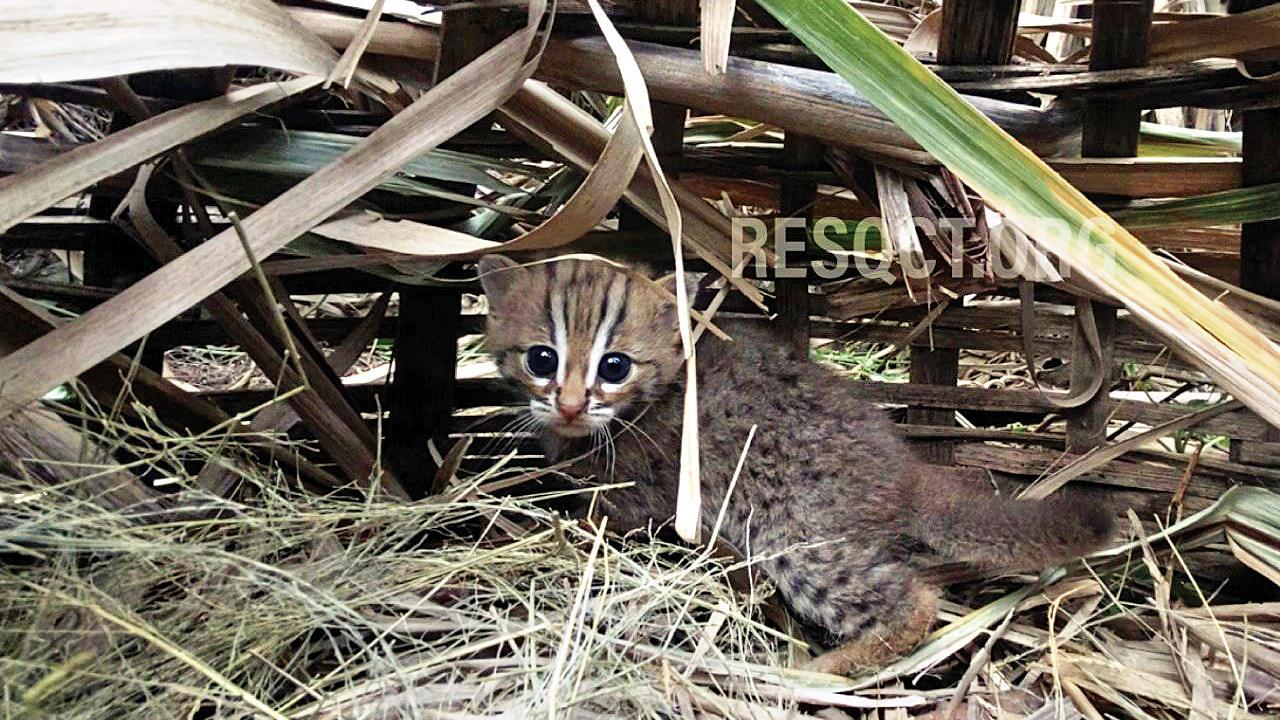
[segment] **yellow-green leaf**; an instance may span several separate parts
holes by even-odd
[[[1280,425],[1280,350],[1251,324],[1182,281],[1141,243],[1037,157],[993,123],[842,0],[760,0],[763,5],[833,69],[998,210],[1064,262],[1070,272],[1120,301],[1149,329],[1163,337],[1238,398],[1273,424]]]

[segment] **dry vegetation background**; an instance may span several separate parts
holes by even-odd
[[[999,29],[948,18],[934,1],[787,0],[626,3],[197,0],[15,1],[0,7],[0,683],[4,718],[607,718],[1252,718],[1280,711],[1280,446],[1280,304],[1242,268],[1241,238],[1280,219],[1280,176],[1249,160],[1280,155],[1280,131],[1240,133],[1244,114],[1280,121],[1280,5],[1158,2],[1143,61],[1090,71],[1094,14],[1116,4],[1028,0],[1006,25],[1011,55],[994,64],[951,60],[956,27],[983,38]],[[1112,549],[1037,576],[979,577],[966,567],[937,568],[952,584],[934,632],[916,652],[873,676],[844,679],[795,669],[818,649],[744,559],[689,540],[698,507],[687,491],[674,529],[625,539],[558,513],[576,493],[517,431],[479,334],[484,307],[466,262],[495,248],[529,258],[576,251],[655,269],[699,272],[702,316],[683,329],[689,343],[721,313],[769,315],[904,420],[903,432],[958,473],[1034,499],[1073,483],[1111,503],[1127,531]],[[733,271],[729,218],[809,214],[884,221],[860,256],[889,264],[894,283],[849,276],[831,282],[750,280]],[[395,437],[398,407],[435,404],[435,386],[396,391],[411,322],[451,379],[443,431],[406,458]],[[1099,105],[1143,119],[1133,157],[1102,158],[1088,149]],[[980,218],[957,257],[902,222],[911,216]],[[1000,283],[991,263],[1014,256],[1035,258],[1037,273]],[[1078,446],[1079,406],[1101,418],[1096,446]],[[1104,220],[1073,241],[1045,233],[1045,218],[1077,225]],[[696,426],[688,422],[683,487],[696,488]],[[901,267],[929,258],[942,269],[926,281],[903,281]],[[922,374],[939,352],[955,354],[948,382]],[[1090,326],[1112,355],[1088,374]],[[1120,256],[1116,268],[1096,262],[1099,246]],[[798,289],[807,309],[787,315]]]

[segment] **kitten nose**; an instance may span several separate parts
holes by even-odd
[[[557,401],[557,411],[565,421],[571,421],[583,414],[587,407],[588,403],[587,399],[584,397],[579,400],[566,402],[562,400]]]

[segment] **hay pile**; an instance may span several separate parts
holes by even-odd
[[[0,700],[7,718],[175,718],[890,717],[957,711],[956,717],[1261,717],[1280,710],[1280,603],[1242,604],[1275,593],[1268,580],[1244,570],[1231,551],[1273,580],[1280,576],[1280,498],[1260,489],[1238,488],[1212,509],[1176,524],[1177,553],[1158,534],[1096,557],[1088,567],[958,585],[944,606],[943,625],[919,651],[878,676],[854,681],[791,670],[807,656],[801,632],[766,619],[768,587],[736,591],[730,575],[743,564],[646,536],[623,539],[542,508],[552,493],[513,498],[500,493],[531,473],[501,466],[455,483],[446,495],[408,504],[347,493],[325,498],[289,489],[291,479],[218,436],[180,437],[110,421],[75,427],[44,413],[29,412],[3,428],[0,457]],[[211,461],[235,469],[238,485],[228,498],[193,487],[194,468]],[[139,476],[169,478],[166,493],[119,489]],[[70,442],[133,452],[124,466]],[[52,447],[80,452],[79,462],[30,459]]]

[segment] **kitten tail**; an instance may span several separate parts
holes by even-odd
[[[955,561],[968,562],[993,570],[1009,571],[1034,569],[1060,563],[1093,552],[1107,543],[1113,533],[1113,518],[1101,505],[1077,496],[1052,498],[1036,501],[994,496],[972,483],[934,476],[919,482],[915,494],[917,512],[913,520],[917,536],[941,555]]]

